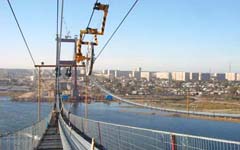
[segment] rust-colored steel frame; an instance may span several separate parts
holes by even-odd
[[[93,28],[89,28],[89,27],[84,30],[80,30],[80,35],[79,39],[77,43],[76,55],[75,57],[77,58],[75,58],[78,63],[84,60],[89,59],[87,57],[83,56],[81,51],[82,45],[88,45],[90,44],[96,46],[98,45],[98,42],[97,35],[103,35],[104,33],[105,26],[106,22],[106,17],[107,19],[109,5],[102,4],[100,3],[96,3],[94,7],[95,10],[100,10],[104,12],[102,23],[102,26],[100,31],[97,30],[99,29]],[[83,35],[86,35],[84,34],[89,34],[94,35],[94,40],[93,42],[83,41]]]

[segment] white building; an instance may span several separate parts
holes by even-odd
[[[172,72],[172,80],[179,81],[189,81],[190,79],[190,73],[186,72]]]
[[[240,73],[237,73],[236,76],[236,80],[239,81],[240,81]]]
[[[235,73],[225,73],[225,76],[226,80],[231,81],[236,81],[237,77],[237,74]]]
[[[134,71],[141,72],[142,70],[142,68],[140,67],[136,68],[132,71]]]
[[[137,67],[139,68],[135,68],[132,72],[131,77],[136,79],[139,80],[141,79],[141,75],[142,69],[141,67]]]
[[[170,80],[171,78],[171,74],[168,72],[156,72],[155,74],[156,78],[162,79],[165,80]]]
[[[148,80],[148,81],[152,79],[153,75],[153,73],[151,72],[141,72],[141,78],[144,78]]]
[[[107,73],[107,75],[108,77],[113,76],[111,77],[115,76],[115,70],[109,70],[108,68]]]
[[[102,70],[102,74],[105,75],[107,74],[108,70]]]

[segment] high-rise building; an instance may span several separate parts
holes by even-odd
[[[141,69],[143,68],[139,67],[134,70],[140,72],[143,70]]]
[[[156,72],[155,74],[156,78],[166,80],[170,80],[171,78],[171,73],[167,72]]]
[[[226,80],[231,81],[236,81],[237,77],[237,74],[236,73],[228,72],[230,73],[225,73],[225,76]]]
[[[144,78],[148,80],[148,81],[152,79],[153,75],[153,73],[151,72],[141,72],[141,78]]]
[[[136,79],[139,80],[141,79],[141,76],[142,68],[140,67],[137,68],[132,71],[131,77]]]
[[[190,75],[190,80],[192,81],[196,81],[200,80],[200,78],[199,73],[195,73],[191,72]]]
[[[129,76],[131,73],[131,71],[125,71],[115,70],[115,76],[116,78],[123,77],[129,77]]]
[[[218,81],[222,81],[226,80],[226,78],[225,73],[216,73],[216,80]]]
[[[240,73],[236,73],[236,81],[240,81]]]
[[[199,80],[204,81],[209,81],[211,78],[211,74],[209,73],[200,73]]]
[[[190,79],[190,73],[186,72],[172,72],[172,79],[176,81],[189,81]]]
[[[132,77],[138,80],[141,78],[141,72],[137,71],[132,71]]]
[[[107,75],[108,77],[112,76],[113,78],[115,75],[115,70],[109,70],[108,68]]]

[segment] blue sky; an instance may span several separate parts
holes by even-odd
[[[145,70],[174,71],[198,71],[207,72],[211,69],[212,72],[227,72],[231,62],[233,72],[240,72],[240,50],[240,0],[140,0],[136,6],[113,39],[97,61],[94,67],[96,69],[110,68],[131,70],[133,68],[140,66]],[[55,64],[55,43],[56,17],[56,0],[11,0],[12,6],[14,7],[16,14],[31,48],[34,57],[37,63],[43,61],[47,64]],[[0,1],[0,41],[0,64],[0,68],[31,68],[32,64],[11,13],[6,0]],[[66,23],[62,32],[66,34],[66,26],[70,31],[71,35],[79,34],[79,30],[86,27],[95,0],[65,0],[64,19]],[[106,31],[104,36],[99,37],[100,45],[95,48],[97,54],[130,7],[134,0],[98,0],[101,2],[106,2],[110,4],[109,15],[107,20]],[[72,51],[71,46],[63,45],[62,56],[66,59],[72,58]],[[97,13],[95,13],[91,26],[99,27],[101,21],[101,16]]]

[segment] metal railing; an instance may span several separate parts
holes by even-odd
[[[83,133],[91,138],[94,138],[97,143],[101,145],[107,150],[150,150],[148,149],[155,150],[240,150],[240,142],[217,139],[204,137],[188,135],[168,132],[154,130],[135,127],[114,124],[103,122],[86,119],[72,114],[65,109],[64,108],[64,113],[68,118],[73,125]]]
[[[31,126],[18,131],[13,133],[8,133],[0,136],[0,149],[3,150],[31,150],[37,147],[38,144],[46,130],[50,121],[52,113],[50,111],[50,114],[44,119],[36,123]]]
[[[92,145],[92,143],[90,143],[87,141],[71,128],[71,126],[67,125],[63,119],[61,115],[59,115],[59,125],[60,133],[63,145],[63,149],[70,150],[68,149],[76,150],[80,150],[78,149],[85,150],[90,150]],[[94,146],[94,150],[98,150],[99,149]]]
[[[138,106],[140,107],[147,108],[155,110],[159,110],[160,111],[176,113],[189,114],[201,116],[215,117],[219,117],[234,118],[240,118],[240,114],[236,114],[220,113],[209,112],[195,111],[179,110],[175,109],[165,108],[160,107],[148,106],[143,104],[137,103],[127,99],[123,98],[120,97],[114,94],[107,90],[93,79],[91,77],[91,80],[93,83],[95,85],[103,92],[114,97],[116,99],[132,105]]]

